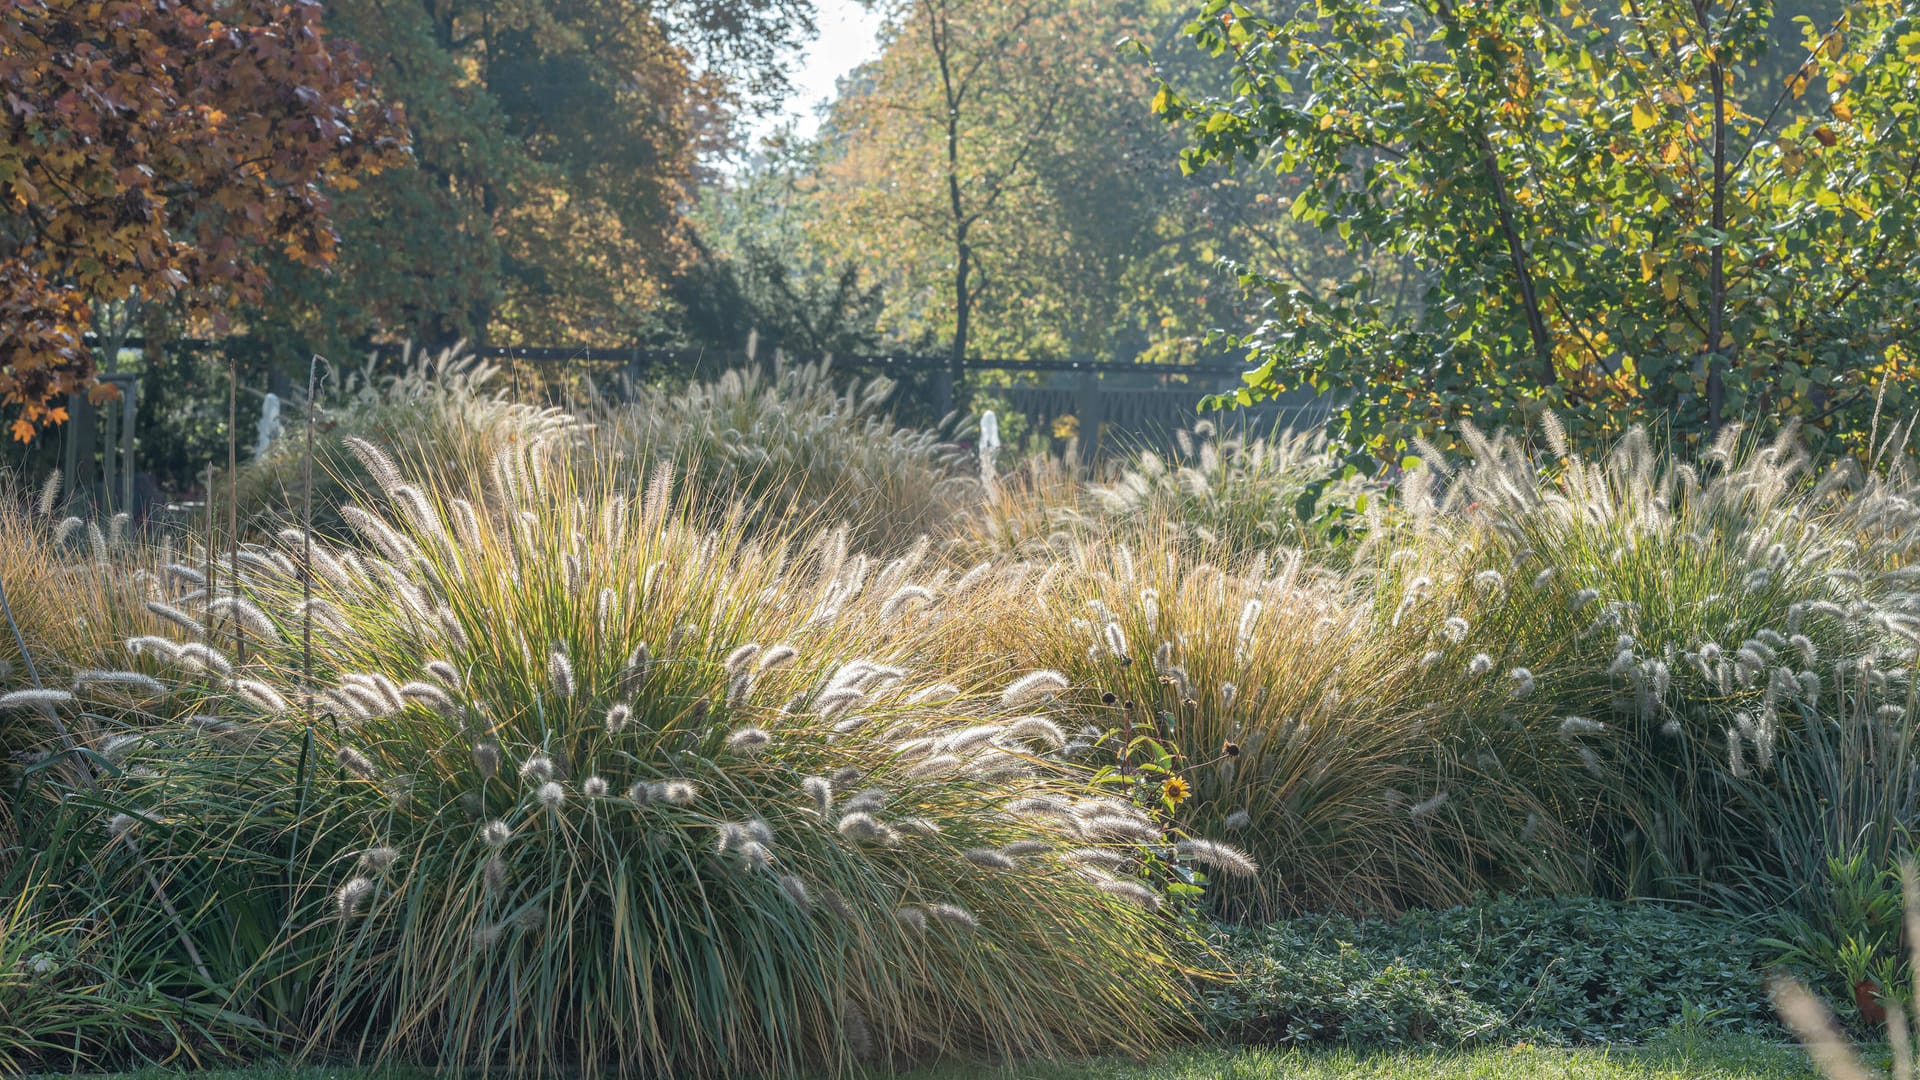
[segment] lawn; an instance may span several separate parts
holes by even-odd
[[[1817,1076],[1802,1049],[1749,1038],[1702,1040],[1675,1038],[1636,1048],[1557,1049],[1517,1045],[1457,1051],[1310,1051],[1255,1049],[1187,1051],[1149,1063],[1112,1061],[1066,1064],[1027,1063],[1001,1070],[970,1066],[941,1066],[907,1073],[899,1080],[969,1080],[976,1077],[1017,1077],[1023,1080],[1399,1080],[1541,1080],[1559,1078],[1586,1080],[1813,1080]],[[195,1080],[403,1080],[430,1074],[399,1071],[374,1073],[351,1069],[263,1068],[199,1073]],[[172,1074],[154,1070],[117,1077],[112,1080],[155,1080]]]

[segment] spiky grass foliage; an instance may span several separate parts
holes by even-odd
[[[1731,432],[1697,466],[1671,460],[1636,430],[1601,461],[1557,453],[1546,475],[1515,441],[1468,437],[1475,456],[1428,493],[1412,492],[1405,532],[1375,538],[1377,612],[1382,626],[1429,628],[1439,670],[1450,671],[1485,652],[1498,672],[1525,666],[1530,693],[1515,706],[1433,709],[1435,726],[1470,759],[1472,744],[1486,742],[1506,772],[1518,756],[1546,767],[1529,785],[1557,802],[1561,820],[1582,825],[1604,886],[1665,893],[1711,884],[1748,889],[1757,875],[1799,878],[1776,854],[1775,836],[1826,820],[1794,858],[1863,843],[1882,849],[1900,840],[1887,815],[1914,802],[1912,666],[1920,612],[1905,570],[1883,570],[1910,551],[1917,523],[1910,490],[1857,483],[1857,472],[1814,478],[1790,434],[1746,451]],[[1829,808],[1838,791],[1822,774],[1875,786]],[[1847,747],[1876,749],[1873,769],[1846,771]],[[1444,631],[1450,615],[1471,627],[1456,641]],[[1483,703],[1495,692],[1491,675],[1479,678]]]
[[[895,384],[883,376],[849,380],[842,391],[825,360],[731,370],[714,380],[672,390],[642,387],[630,402],[607,406],[591,416],[605,450],[644,469],[668,459],[699,489],[760,505],[767,521],[785,520],[795,509],[849,523],[857,546],[891,548],[943,530],[954,511],[978,502],[983,490],[972,457],[950,442],[947,431],[902,427],[885,410]]]
[[[309,1047],[383,1061],[673,1075],[735,1075],[944,1055],[992,1059],[1154,1047],[1181,1018],[1183,927],[1126,868],[1153,860],[1160,832],[1140,812],[1098,801],[1085,779],[1012,722],[1042,706],[1050,690],[1005,694],[1007,678],[964,671],[953,686],[863,644],[881,639],[888,593],[848,587],[844,537],[797,550],[779,540],[750,540],[739,512],[712,528],[658,483],[635,505],[580,480],[581,462],[552,444],[505,453],[481,504],[456,480],[388,484],[384,511],[347,514],[374,554],[314,543],[309,575],[246,570],[245,599],[267,622],[230,676],[216,659],[152,647],[141,662],[172,670],[205,697],[197,719],[154,733],[106,783],[91,831],[110,839],[101,873],[133,874],[135,851],[165,862],[165,883],[190,924],[266,936],[235,997],[269,1004],[303,1026]],[[126,922],[165,923],[131,879],[113,908]],[[306,715],[307,615],[311,614],[312,717]],[[290,536],[281,556],[302,561],[308,539]],[[1102,851],[1098,865],[1061,853]]]
[[[203,1001],[183,1001],[121,970],[109,930],[96,921],[50,916],[55,888],[43,877],[21,872],[4,877],[7,898],[0,910],[0,1075],[55,1072],[78,1073],[130,1063],[206,1063],[222,1056],[222,1048],[254,1047],[260,1035],[237,1017]]]
[[[955,656],[989,647],[1006,664],[1045,664],[1067,673],[1074,685],[1075,724],[1094,760],[1104,760],[1137,737],[1148,736],[1179,750],[1178,774],[1191,790],[1178,812],[1192,830],[1248,849],[1263,871],[1250,883],[1215,871],[1216,894],[1236,913],[1324,911],[1373,912],[1461,901],[1489,884],[1489,864],[1528,865],[1537,885],[1574,888],[1581,876],[1565,855],[1564,832],[1524,786],[1497,791],[1501,823],[1533,817],[1540,824],[1522,838],[1509,828],[1468,831],[1446,795],[1453,758],[1441,752],[1409,697],[1442,677],[1392,637],[1377,632],[1365,594],[1347,572],[1315,566],[1299,553],[1208,562],[1204,544],[1178,541],[1173,527],[1149,525],[1129,538],[1137,547],[1112,539],[1076,542],[1053,564],[1001,566],[975,592],[974,610],[991,635],[946,635]]]
[[[436,352],[408,349],[389,370],[367,369],[329,374],[318,398],[311,470],[316,528],[330,536],[350,535],[336,514],[341,506],[379,492],[379,483],[350,449],[351,439],[369,440],[387,448],[396,458],[428,470],[485,456],[514,438],[526,438],[561,421],[562,413],[510,401],[498,368],[456,347]],[[304,517],[308,471],[304,406],[295,403],[283,411],[284,434],[260,457],[242,465],[232,485],[243,526],[254,535],[269,535]],[[217,477],[212,497],[222,505],[229,494],[228,477]]]
[[[1092,515],[1114,524],[1146,522],[1172,526],[1191,539],[1241,550],[1277,547],[1323,547],[1344,537],[1360,522],[1370,500],[1379,496],[1380,488],[1345,465],[1323,431],[1276,431],[1269,437],[1217,433],[1210,422],[1201,422],[1190,431],[1177,432],[1171,455],[1144,450],[1111,482],[1090,485],[1087,493]]]
[[[1903,815],[1920,800],[1912,748],[1915,597],[1904,566],[1915,539],[1912,484],[1898,472],[1815,481],[1789,440],[1689,467],[1660,455],[1637,433],[1601,462],[1562,457],[1545,471],[1513,441],[1469,440],[1478,456],[1408,482],[1405,507],[1375,520],[1351,567],[1329,568],[1298,552],[1223,558],[1165,521],[1096,539],[1057,539],[987,570],[974,590],[975,632],[958,632],[950,615],[932,648],[1060,669],[1107,698],[1077,697],[1082,721],[1098,731],[1151,734],[1184,750],[1187,822],[1245,843],[1266,869],[1264,893],[1243,896],[1262,909],[1376,908],[1452,902],[1480,888],[1689,895],[1736,889],[1747,905],[1779,902],[1809,884],[1798,870],[1862,845],[1883,853],[1906,838]]]

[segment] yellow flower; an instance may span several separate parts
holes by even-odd
[[[1176,805],[1185,800],[1191,793],[1191,786],[1183,779],[1176,776],[1167,780],[1163,785],[1162,794],[1170,804]]]

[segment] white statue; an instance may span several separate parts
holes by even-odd
[[[276,394],[269,392],[265,396],[260,417],[257,424],[257,435],[256,444],[253,451],[256,458],[263,457],[271,445],[282,433],[282,426],[280,418],[281,403]]]
[[[995,493],[997,477],[995,463],[1001,444],[997,416],[993,410],[987,410],[981,415],[980,424],[979,451],[982,482],[991,497]]]

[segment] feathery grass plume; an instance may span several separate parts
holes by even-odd
[[[233,664],[221,651],[205,643],[194,642],[179,645],[172,656],[175,661],[197,670],[206,670],[225,678],[233,674]]]
[[[537,799],[544,808],[557,811],[564,803],[567,796],[564,788],[560,783],[553,781],[548,781],[540,785],[537,791]]]
[[[431,683],[416,681],[400,685],[397,691],[403,701],[417,703],[442,716],[453,717],[458,711],[458,707],[450,695],[439,686]]]
[[[282,639],[278,628],[271,619],[260,607],[244,597],[226,596],[211,601],[207,608],[212,616],[232,618],[247,634],[270,643],[277,643]]]
[[[375,888],[373,880],[366,877],[353,877],[339,888],[336,894],[336,905],[339,916],[344,919],[357,915],[371,897]]]
[[[372,761],[362,752],[350,746],[343,745],[337,748],[334,755],[336,763],[358,779],[370,781],[378,777],[378,772]]]
[[[1599,590],[1591,588],[1582,588],[1570,597],[1568,601],[1568,610],[1573,613],[1579,612],[1599,598]]]
[[[1249,827],[1252,823],[1251,814],[1245,810],[1237,810],[1227,816],[1223,823],[1225,828],[1230,831],[1238,831]]]
[[[148,601],[145,605],[148,611],[180,627],[189,634],[197,638],[205,636],[206,628],[199,620],[171,605],[158,601]]]
[[[694,783],[682,780],[672,780],[652,783],[649,787],[649,793],[652,800],[678,806],[691,805],[698,797],[698,789]]]
[[[1479,653],[1472,657],[1467,666],[1468,674],[1475,677],[1483,676],[1492,671],[1495,665],[1490,655],[1483,653]]]
[[[1007,870],[1017,869],[1018,865],[1013,858],[999,850],[991,848],[969,848],[962,852],[964,858],[973,865],[988,869]]]
[[[1080,833],[1088,839],[1114,841],[1136,841],[1148,843],[1157,843],[1163,839],[1162,830],[1151,823],[1134,817],[1110,813],[1093,815],[1078,819]]]
[[[934,598],[931,591],[920,585],[904,585],[895,590],[880,606],[879,617],[884,621],[890,621],[910,610],[914,604],[931,604]]]
[[[570,658],[561,650],[557,648],[550,651],[547,668],[549,685],[552,693],[557,697],[564,699],[572,698],[575,691],[575,683],[573,667]]]
[[[916,935],[924,935],[928,928],[927,912],[923,906],[910,904],[898,907],[894,914],[896,921],[905,929]]]
[[[1241,878],[1254,878],[1258,872],[1258,864],[1243,851],[1226,844],[1202,839],[1187,838],[1176,841],[1174,850],[1182,857],[1211,867],[1231,876]]]
[[[84,526],[84,521],[76,516],[69,516],[58,523],[54,532],[54,545],[59,546],[64,545],[74,532]]]
[[[1101,892],[1117,897],[1148,911],[1158,911],[1163,903],[1160,895],[1151,888],[1137,881],[1104,877],[1096,881],[1097,887]]]
[[[228,688],[239,695],[262,712],[270,716],[284,715],[291,710],[290,704],[269,683],[252,679],[235,679],[229,681]]]
[[[1065,676],[1056,671],[1040,670],[1028,674],[1010,684],[1002,694],[1002,705],[1009,709],[1016,709],[1031,703],[1046,700],[1067,689],[1071,685]]]
[[[1516,700],[1522,700],[1531,696],[1536,688],[1535,678],[1530,670],[1524,667],[1516,667],[1507,674],[1514,684],[1509,695]]]
[[[403,483],[401,472],[393,460],[385,451],[365,438],[350,436],[341,441],[384,492],[391,492]]]
[[[501,754],[498,745],[491,742],[480,742],[473,747],[471,756],[475,767],[484,781],[493,779],[498,774],[501,763]]]
[[[865,811],[855,811],[841,815],[836,827],[840,834],[860,844],[885,847],[892,846],[899,842],[898,833]]]
[[[792,645],[782,643],[771,646],[761,653],[757,667],[759,672],[766,673],[788,664],[798,656],[798,650]]]
[[[974,914],[962,907],[949,903],[938,902],[925,905],[926,915],[936,921],[967,930],[979,930],[979,920]]]
[[[129,671],[111,671],[95,669],[84,669],[75,672],[72,678],[74,692],[80,692],[91,687],[102,686],[153,696],[164,694],[165,688],[156,680],[139,672]]]
[[[772,743],[772,737],[766,730],[756,727],[746,727],[734,731],[729,735],[726,744],[731,752],[747,755],[758,753]]]
[[[1502,591],[1505,586],[1505,578],[1498,570],[1487,569],[1474,574],[1473,582],[1476,589],[1483,593],[1492,593]]]
[[[608,735],[617,735],[628,725],[632,716],[632,710],[629,705],[622,703],[611,706],[605,718],[604,725]]]
[[[1117,621],[1107,621],[1103,630],[1106,647],[1113,657],[1124,665],[1132,661],[1124,631]]]
[[[608,781],[598,775],[587,777],[582,786],[582,793],[589,798],[603,798],[607,796],[610,790]]]
[[[543,753],[535,753],[525,759],[518,770],[519,779],[531,785],[539,785],[552,779],[555,774],[555,764],[552,758]]]
[[[1039,742],[1052,749],[1058,749],[1066,745],[1066,736],[1059,726],[1051,720],[1038,716],[1024,716],[1007,723],[1001,734],[1001,739],[1008,742],[1027,741]]]
[[[1010,857],[1020,857],[1050,853],[1054,848],[1053,842],[1045,840],[1034,839],[1014,841],[1005,845],[999,850],[1003,854]]]
[[[483,844],[490,849],[497,850],[504,848],[511,838],[512,830],[504,821],[495,819],[483,826],[479,832],[479,837]]]
[[[777,875],[776,880],[782,890],[794,904],[804,909],[813,907],[813,901],[806,883],[802,878],[792,874]]]
[[[377,846],[366,849],[360,853],[360,864],[370,870],[376,872],[384,872],[394,865],[398,857],[398,850],[390,846]]]
[[[747,643],[736,648],[728,654],[723,663],[724,670],[730,675],[736,675],[749,666],[761,650],[761,646],[754,643]]]
[[[820,816],[827,819],[831,816],[833,795],[831,783],[824,777],[805,777],[802,782],[802,789]]]
[[[1584,735],[1603,733],[1606,729],[1606,724],[1580,716],[1570,715],[1563,718],[1558,727],[1561,738],[1572,738]]]
[[[11,691],[0,695],[0,711],[35,709],[47,709],[72,702],[75,697],[70,691],[48,688],[43,689],[26,689]]]
[[[1463,617],[1455,615],[1445,620],[1442,630],[1443,635],[1449,642],[1458,643],[1464,641],[1470,629],[1468,621]]]
[[[127,650],[137,656],[151,655],[163,660],[174,660],[177,656],[179,647],[177,643],[164,637],[146,635],[128,639],[124,644]]]

